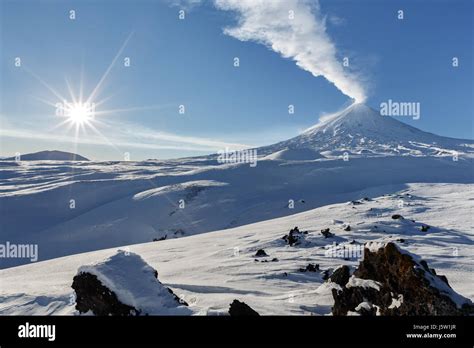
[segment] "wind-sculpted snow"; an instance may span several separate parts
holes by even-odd
[[[392,193],[397,186],[412,182],[436,182],[469,183],[473,182],[471,158],[454,161],[450,158],[414,157],[409,156],[364,158],[315,162],[311,161],[284,161],[262,160],[254,169],[246,164],[193,166],[186,163],[135,163],[100,164],[92,162],[88,165],[61,164],[57,166],[22,163],[18,166],[0,167],[1,185],[0,206],[2,217],[0,242],[39,244],[39,260],[110,247],[151,241],[155,239],[182,237],[246,224],[292,214],[329,204],[357,199],[369,194]],[[26,263],[25,259],[0,259],[0,268]]]
[[[180,172],[179,167],[172,170],[173,174],[165,175],[159,162],[152,166],[142,167],[138,164],[119,164],[111,168],[95,163],[91,164],[92,168],[64,164],[59,168],[49,168],[53,173],[43,175],[35,173],[36,169],[41,173],[44,169],[41,164],[2,168],[1,173],[10,172],[10,179],[2,180],[3,193],[0,202],[2,215],[1,242],[34,243],[39,245],[40,260],[109,247],[150,241],[154,239],[180,237],[251,223],[292,214],[328,204],[352,200],[363,196],[365,192],[384,193],[393,193],[391,186],[380,190],[378,186],[403,184],[409,182],[441,182],[464,183],[472,182],[472,161],[468,159],[455,162],[448,158],[391,157],[385,158],[353,159],[349,161],[294,162],[281,165],[281,161],[260,161],[255,169],[245,164],[229,165],[223,167],[210,165],[199,169],[196,173]],[[1,259],[0,264],[4,267],[25,263],[23,259]],[[289,208],[289,200],[295,201],[293,209]],[[149,194],[148,199],[135,199]],[[201,185],[190,185],[197,181],[202,181]],[[179,207],[182,199],[185,206]]]
[[[347,265],[353,269],[360,263],[359,253],[370,242],[371,249],[392,242],[404,250],[418,255],[440,274],[445,275],[454,291],[467,298],[474,299],[474,289],[471,283],[474,266],[471,259],[474,252],[474,228],[471,209],[474,198],[474,184],[411,184],[388,188],[379,188],[380,192],[391,191],[396,193],[381,196],[365,191],[359,195],[360,199],[327,206],[285,217],[198,235],[137,245],[123,246],[119,248],[140,255],[147,264],[159,271],[159,280],[187,303],[193,314],[226,314],[230,304],[236,299],[247,304],[261,315],[330,315],[334,302],[331,289],[340,288],[338,284],[324,280],[340,265]],[[0,314],[77,314],[71,282],[80,266],[99,262],[117,253],[113,248],[0,270]],[[290,246],[281,238],[296,226],[302,231],[307,231],[303,243]],[[329,228],[334,237],[326,238],[319,231]],[[264,249],[266,256],[254,257],[259,249]],[[309,270],[308,264],[317,265]],[[394,219],[397,214],[403,217]]]

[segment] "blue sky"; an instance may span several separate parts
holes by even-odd
[[[317,122],[321,114],[334,112],[351,103],[351,97],[365,95],[367,104],[375,108],[388,99],[422,103],[420,120],[400,119],[423,130],[452,137],[473,139],[473,4],[471,0],[343,1],[320,0],[318,7],[316,2],[288,0],[272,7],[258,6],[259,0],[246,7],[249,0],[238,2],[230,0],[202,1],[190,6],[189,1],[167,0],[85,1],[1,0],[1,81],[0,156],[51,149],[74,151],[93,159],[122,159],[126,151],[132,160],[189,156],[215,152],[226,146],[265,145],[292,137]],[[66,78],[78,97],[82,74],[85,97],[92,92],[129,35],[129,40],[101,85],[95,101],[109,98],[95,109],[99,112],[92,123],[97,132],[86,126],[76,137],[74,127],[58,126],[62,119],[55,114],[54,104],[61,101],[45,84],[70,101]],[[314,32],[287,41],[282,23],[267,18],[295,7],[297,28],[316,28]],[[344,56],[349,58],[350,67],[340,69]],[[186,8],[186,19],[180,20],[178,16],[180,8]],[[459,67],[452,67],[452,57],[459,57]],[[131,67],[125,67],[122,60],[130,56]],[[70,9],[76,10],[76,20],[69,19]],[[398,9],[404,10],[404,20],[397,19]],[[15,57],[21,57],[21,67],[14,67]],[[289,104],[295,105],[295,114],[288,114]],[[240,58],[240,67],[234,67],[234,57]],[[185,105],[185,115],[179,113],[179,105]]]

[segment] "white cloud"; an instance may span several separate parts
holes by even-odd
[[[345,24],[346,22],[344,18],[334,15],[330,15],[326,17],[329,23],[330,23],[335,26],[341,26]]]
[[[248,145],[221,141],[213,139],[180,135],[167,132],[157,131],[134,124],[126,123],[109,122],[103,123],[98,128],[103,137],[94,133],[91,129],[87,130],[87,134],[81,131],[76,141],[74,134],[74,129],[67,131],[63,128],[58,128],[51,131],[34,129],[27,127],[15,125],[3,126],[0,129],[0,136],[19,139],[42,140],[54,143],[73,143],[104,146],[113,146],[119,148],[134,148],[164,150],[175,150],[214,153],[227,147],[236,150],[251,147]]]
[[[343,93],[359,102],[363,102],[366,97],[364,88],[356,76],[344,69],[342,62],[337,59],[335,45],[331,40],[326,31],[326,23],[320,13],[319,2],[306,0],[215,0],[216,7],[222,10],[236,11],[238,15],[238,24],[234,27],[224,29],[224,33],[242,41],[254,41],[265,45],[284,57],[293,59],[299,67],[309,72],[315,76],[322,76],[332,83]],[[290,10],[294,15],[294,19],[290,18]]]

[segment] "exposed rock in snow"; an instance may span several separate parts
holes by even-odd
[[[334,236],[334,234],[330,232],[330,228],[326,228],[321,230],[321,234],[325,237],[323,238],[330,238]]]
[[[329,275],[329,280],[341,286],[345,286],[348,282],[350,277],[350,269],[347,265],[343,265],[334,270],[330,277]]]
[[[350,312],[356,312],[363,315],[461,315],[474,314],[474,306],[470,300],[458,294],[424,262],[415,255],[399,249],[393,242],[385,245],[372,243],[364,251],[364,258],[360,263],[358,268],[351,277],[345,287],[340,290],[333,290],[334,301],[333,315],[346,315]]]
[[[447,275],[452,289],[474,301],[474,291],[471,280],[474,269],[472,261],[474,229],[471,209],[474,198],[474,186],[470,184],[447,184],[410,184],[362,192],[341,201],[369,196],[375,198],[356,209],[344,203],[334,204],[280,218],[228,229],[174,239],[168,230],[168,239],[158,242],[149,242],[153,237],[157,237],[157,230],[153,230],[146,243],[131,245],[126,249],[139,255],[151,266],[159,271],[159,280],[189,304],[187,308],[197,315],[206,315],[227,313],[231,302],[236,298],[250,305],[261,315],[329,315],[334,304],[332,289],[342,289],[339,284],[322,281],[342,264],[355,269],[360,262],[365,242],[368,248],[378,245],[382,248],[389,242],[404,238],[407,250],[422,256],[438,273]],[[70,302],[73,291],[70,285],[80,266],[101,261],[115,254],[118,248],[110,248],[0,270],[0,315],[77,315],[74,301]],[[81,243],[86,247],[95,242],[93,235],[101,234],[106,238],[117,238],[117,243],[124,245],[129,241],[120,239],[117,229],[123,227],[124,222],[120,220],[110,228],[116,232],[111,234],[97,227],[80,239],[66,245]],[[295,226],[307,232],[302,245],[290,247],[280,238]],[[345,253],[326,253],[326,246],[336,244],[352,251],[347,261]],[[405,192],[411,193],[410,204],[400,209],[397,205],[398,195]],[[325,240],[319,232],[325,226],[336,232],[337,238]],[[255,262],[252,257],[258,249],[264,249],[271,257],[258,259],[269,263]],[[306,267],[308,263],[320,265],[321,272],[298,272],[299,267]],[[428,232],[420,232],[420,224],[412,223],[411,218],[431,225]],[[333,219],[351,224],[352,231],[344,231],[341,224],[333,226]],[[387,298],[387,307],[401,298],[394,293]],[[112,205],[121,215],[126,210],[129,215],[128,206]],[[395,212],[407,217],[404,221],[390,219]],[[39,246],[39,256],[53,246],[44,244]],[[197,198],[213,191],[211,188],[200,193]],[[294,294],[294,302],[289,301],[289,294]],[[270,262],[273,257],[278,257],[279,262]],[[440,286],[447,286],[440,277]],[[98,218],[94,224],[103,223]],[[138,233],[139,227],[131,231]],[[350,244],[355,238],[356,244]]]
[[[292,246],[301,244],[304,239],[304,236],[308,233],[305,231],[303,232],[299,231],[298,227],[294,227],[296,228],[291,229],[288,235],[285,235],[282,239],[286,241],[288,245]]]
[[[319,264],[308,264],[306,267],[302,268],[299,269],[300,272],[315,272],[320,271]]]
[[[244,302],[241,302],[235,299],[231,304],[229,310],[230,317],[231,316],[259,316],[259,314]]]
[[[135,315],[184,315],[192,313],[184,305],[188,306],[184,301],[180,300],[170,289],[162,285],[158,278],[158,272],[147,264],[139,255],[121,250],[103,261],[80,267],[73,281],[72,287],[76,293],[76,309],[82,314],[90,311],[96,315],[118,315],[122,316]]]
[[[259,251],[258,249],[255,255],[255,257],[265,257],[269,256],[263,249],[259,249]]]
[[[123,303],[118,299],[116,294],[108,288],[103,285],[97,278],[97,276],[89,273],[80,273],[74,277],[72,287],[76,292],[76,309],[81,313],[92,313],[99,316],[136,316],[140,314],[140,311],[133,307]]]

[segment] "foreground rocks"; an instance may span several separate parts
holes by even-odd
[[[348,266],[344,265],[336,269],[329,277],[330,281],[331,281],[341,286],[345,286],[348,282],[350,277],[350,269]]]
[[[90,311],[94,314],[100,316],[106,316],[110,315],[115,316],[135,316],[140,314],[140,311],[133,307],[119,301],[115,293],[101,283],[96,276],[88,273],[82,273],[74,276],[72,287],[76,292],[76,309],[81,313],[86,313]]]
[[[311,264],[311,263],[306,266],[307,267],[301,268],[298,270],[301,272],[319,272],[320,270],[319,264]]]
[[[255,255],[255,257],[265,257],[270,256],[264,251],[266,250],[261,249],[257,250],[257,251]]]
[[[231,304],[229,310],[229,315],[232,316],[259,316],[259,314],[249,306],[243,302],[241,302],[235,299]]]
[[[308,233],[307,231],[302,232],[297,228],[299,227],[294,227],[294,228],[290,230],[289,234],[286,235],[281,238],[289,245],[292,246],[301,244],[304,240],[305,235],[309,234]]]
[[[333,315],[418,315],[422,316],[429,315],[465,315],[474,314],[474,306],[470,300],[456,293],[448,284],[446,277],[436,275],[435,271],[429,268],[426,262],[413,255],[401,250],[393,242],[383,245],[370,242],[364,251],[364,257],[354,274],[346,281],[348,275],[346,271],[341,271],[334,281],[341,285],[340,290],[334,288],[332,291],[335,302],[332,311]]]
[[[323,238],[330,238],[334,236],[334,234],[330,232],[330,228],[326,228],[321,230],[321,234],[325,237]]]
[[[184,299],[178,298],[170,289],[166,287],[157,279],[159,273],[146,263],[139,255],[119,250],[116,254],[105,260],[97,263],[80,267],[77,274],[73,279],[72,287],[76,294],[76,309],[81,313],[89,313],[100,316],[174,315],[182,315],[191,314]]]

